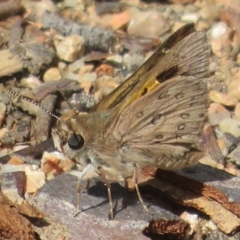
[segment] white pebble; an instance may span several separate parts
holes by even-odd
[[[219,125],[220,128],[222,132],[228,133],[235,137],[240,137],[240,122],[238,120],[232,119],[228,118],[230,119],[225,119],[220,122]]]
[[[221,37],[227,32],[227,28],[228,28],[226,24],[227,23],[221,22],[214,24],[211,29],[211,36],[213,39],[217,39]]]
[[[188,13],[184,15],[183,15],[181,19],[183,22],[192,22],[196,23],[199,19],[199,14],[195,13]]]

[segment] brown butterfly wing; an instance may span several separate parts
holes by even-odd
[[[200,31],[196,32],[193,24],[187,24],[171,35],[141,67],[131,76],[115,90],[107,96],[90,111],[101,111],[112,108],[119,104],[123,104],[122,110],[137,99],[142,96],[143,92],[148,92],[157,87],[159,83],[180,74],[193,75],[200,77],[206,76],[206,73],[209,66],[209,52],[210,54],[209,46],[205,32]],[[155,81],[157,79],[159,82]]]
[[[179,43],[175,45],[174,49],[169,50],[155,65],[150,71],[145,73],[134,87],[126,98],[122,102],[118,104],[118,111],[115,116],[115,122],[122,114],[123,110],[140,98],[145,94],[148,94],[147,84],[149,80],[154,78],[159,80],[155,82],[159,82],[163,83],[170,80],[176,76],[193,76],[200,79],[209,75],[209,62],[210,50],[206,35],[204,32],[195,32],[186,37]]]
[[[119,148],[118,153],[126,162],[136,163],[141,166],[154,166],[165,169],[176,169],[189,166],[198,161],[202,154],[198,147],[201,141],[201,134],[203,127],[205,117],[205,113],[208,105],[208,98],[206,85],[203,81],[191,76],[181,77],[183,76],[177,76],[157,88],[134,102],[123,111],[116,124],[112,133],[117,142],[119,142],[121,147]]]

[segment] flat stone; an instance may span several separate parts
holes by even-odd
[[[171,212],[154,205],[146,200],[144,200],[150,211],[153,215],[148,215],[138,201],[136,192],[130,192],[117,183],[113,183],[111,189],[112,190],[113,204],[115,207],[115,220],[108,221],[109,205],[107,195],[107,189],[102,182],[96,181],[88,190],[84,189],[81,194],[80,203],[83,210],[75,217],[73,216],[75,212],[76,188],[77,177],[67,174],[62,174],[42,187],[36,195],[29,197],[28,201],[44,214],[45,218],[49,225],[35,230],[41,237],[41,239],[49,239],[48,236],[63,236],[67,239],[75,240],[80,239],[102,239],[106,240],[110,239],[127,240],[134,239],[145,240],[149,239],[143,232],[143,231],[149,234],[156,233],[161,231],[161,235],[168,234],[181,235],[185,235],[189,228],[188,224]],[[82,186],[85,186],[84,181]]]

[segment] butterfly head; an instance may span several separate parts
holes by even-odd
[[[75,110],[70,110],[70,111],[63,115],[57,122],[56,127],[52,129],[52,135],[55,147],[61,152],[68,157],[71,158],[74,152],[78,152],[83,150],[85,145],[86,135],[85,137],[84,131],[81,127],[81,124],[77,124],[78,119],[80,114],[81,115],[85,115],[86,114],[81,114]]]

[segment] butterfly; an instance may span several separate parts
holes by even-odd
[[[192,23],[184,26],[168,38],[142,66],[130,77],[92,109],[87,114],[72,110],[62,116],[53,130],[53,139],[56,147],[68,158],[75,161],[80,171],[77,189],[78,198],[77,205],[77,212],[79,207],[80,186],[82,179],[90,179],[94,177],[101,177],[108,189],[108,195],[110,207],[110,218],[113,219],[113,212],[110,180],[117,181],[125,180],[129,177],[133,178],[138,197],[144,208],[148,210],[141,197],[138,187],[138,170],[150,166],[170,170],[178,169],[190,166],[197,162],[204,154],[201,144],[201,135],[206,117],[205,114],[208,107],[208,94],[205,80],[209,75],[208,71],[210,55],[210,49],[205,31],[196,31]]]

